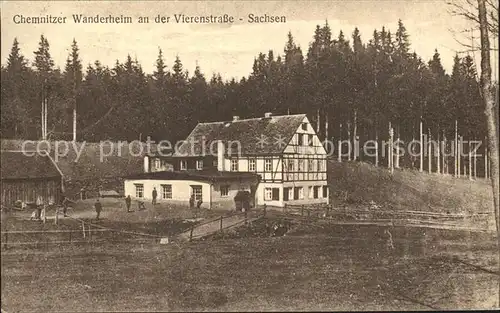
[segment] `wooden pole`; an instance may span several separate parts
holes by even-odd
[[[430,128],[428,128],[428,163],[428,173],[432,173],[432,140],[431,135]]]
[[[469,160],[468,164],[468,168],[469,180],[472,180],[472,161],[472,154],[470,142],[468,144],[468,162]]]
[[[488,157],[488,150],[487,146],[485,146],[484,159],[484,175],[485,179],[488,179],[489,175]]]
[[[420,128],[419,132],[420,144],[420,167],[419,171],[422,172],[424,172],[423,171],[424,163],[423,165],[424,159],[424,151],[423,132],[423,124],[422,117],[420,117]]]
[[[455,124],[455,133],[454,152],[454,156],[455,154],[454,161],[454,173],[455,177],[459,177],[460,175],[459,157],[458,148],[458,123],[456,119]]]
[[[447,141],[446,137],[445,130],[443,130],[443,143],[442,152],[443,150],[442,156],[443,172],[444,174],[448,174],[448,169],[447,150]]]
[[[357,113],[355,109],[354,112],[354,120],[353,137],[353,146],[355,146],[355,142],[357,139]],[[356,151],[354,148],[354,153],[353,160],[356,161],[357,159]]]
[[[352,142],[351,139],[351,133],[350,129],[351,127],[350,122],[347,122],[347,133],[348,141],[351,142]],[[351,150],[352,150],[350,146],[350,145],[349,143],[348,152],[348,161],[351,161]]]
[[[473,168],[474,176],[474,180],[477,179],[477,154],[475,150],[473,153]]]
[[[400,126],[398,126],[397,129],[397,136],[396,145],[395,164],[395,168],[399,168],[400,167],[399,163],[400,163],[399,144],[400,140]]]
[[[224,229],[223,228],[223,216],[221,216],[220,219],[220,230]]]
[[[83,238],[87,237],[86,236],[85,231],[85,226],[83,220],[82,222],[82,228]]]
[[[340,125],[340,129],[338,145],[338,162],[341,162],[342,160],[342,122]]]
[[[388,133],[389,137],[387,149],[387,166],[390,170],[392,166],[392,131],[391,122],[389,122],[388,127]]]
[[[458,136],[457,145],[457,149],[456,147],[457,153],[457,165],[458,173],[457,171],[458,176],[456,177],[460,178],[461,176],[461,164],[462,146],[462,137],[460,136]]]
[[[441,147],[440,134],[440,133],[438,128],[437,141],[437,146],[435,156],[436,154],[436,164],[437,170],[436,168],[437,174],[441,174],[440,156],[440,145]]]

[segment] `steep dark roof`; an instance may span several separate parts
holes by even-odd
[[[274,116],[267,118],[254,118],[235,121],[225,122],[199,123],[194,129],[185,141],[174,154],[174,156],[208,155],[217,151],[214,141],[221,140],[227,149],[230,142],[239,142],[242,155],[260,155],[281,154],[306,116],[305,114],[294,115]],[[258,143],[260,138],[266,138],[266,144]],[[275,144],[278,138],[283,139],[284,144]]]
[[[31,150],[36,148],[49,150],[51,156],[64,176],[65,180],[78,180],[109,177],[123,176],[143,171],[143,157],[149,151],[145,142],[141,150],[138,144],[130,146],[127,143],[120,146],[115,142],[112,151],[110,143],[105,142],[101,143],[83,142],[67,142],[68,146],[68,150],[66,152],[62,143],[59,147],[59,154],[56,159],[55,150],[56,141],[51,141],[49,146],[44,142],[37,141],[26,144],[25,148]],[[25,141],[21,140],[15,140],[1,139],[1,150],[21,150]],[[156,144],[150,144],[151,151],[156,151]]]
[[[33,153],[33,156],[29,156],[19,151],[1,151],[0,175],[2,180],[7,179],[19,179],[42,178],[47,178],[62,177],[61,173],[56,165],[48,155],[40,153]]]
[[[214,169],[207,169],[209,170],[195,171],[162,171],[145,173],[141,173],[124,177],[126,179],[138,179],[165,180],[193,180],[210,181],[227,180],[250,179],[258,179],[260,176],[254,173],[246,172],[240,172],[218,171]]]

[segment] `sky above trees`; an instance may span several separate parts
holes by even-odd
[[[166,63],[170,67],[178,54],[181,58],[186,69],[193,73],[197,63],[205,74],[220,73],[224,79],[245,77],[250,73],[253,60],[258,53],[271,49],[282,55],[287,33],[291,31],[297,44],[305,51],[313,39],[311,29],[327,20],[335,36],[341,29],[349,38],[356,26],[360,31],[362,40],[366,42],[370,39],[374,29],[380,30],[384,26],[389,30],[396,32],[398,19],[402,19],[410,35],[411,49],[416,51],[424,60],[431,60],[435,47],[439,50],[445,70],[451,74],[455,52],[465,50],[455,39],[467,40],[460,31],[470,27],[462,18],[449,16],[449,8],[443,0],[425,1],[365,1],[290,1],[278,2],[274,1],[209,2],[156,2],[148,1],[146,6],[141,2],[76,2],[70,1],[44,2],[16,1],[2,2],[1,30],[2,40],[1,44],[2,64],[6,62],[14,38],[18,39],[21,48],[27,56],[37,49],[40,33],[45,34],[50,41],[52,57],[57,66],[63,69],[73,37],[77,39],[81,53],[83,65],[89,64],[98,59],[105,65],[111,66],[118,60],[123,61],[129,53],[140,61],[146,73],[153,73],[158,47],[162,48]],[[122,14],[134,17],[181,14],[230,14],[243,18],[244,22],[238,21],[230,27],[214,25],[156,24],[111,25],[74,24],[71,20],[71,14],[95,15]],[[68,16],[68,24],[15,25],[12,19],[15,14],[38,16],[47,14]],[[250,24],[245,21],[248,13],[285,15],[288,19],[286,24]],[[479,59],[479,52],[474,56]]]

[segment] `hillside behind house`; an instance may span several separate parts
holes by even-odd
[[[391,175],[387,168],[374,166],[364,162],[344,162],[340,163],[331,159],[328,164],[329,168],[329,178],[334,205],[350,204],[355,205],[363,205],[373,201],[377,204],[387,208],[391,208],[399,210],[409,210],[447,212],[453,213],[492,212],[493,208],[493,199],[489,182],[481,178],[472,181],[465,178],[456,178],[451,175],[445,175],[422,173],[412,170],[397,170]]]

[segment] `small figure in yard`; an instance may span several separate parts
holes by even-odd
[[[192,209],[194,208],[194,204],[195,200],[194,194],[192,194],[189,200],[189,205],[191,210]]]
[[[387,229],[385,229],[384,234],[386,237],[386,249],[389,251],[391,251],[395,249],[394,245],[393,244],[393,240],[391,232]]]
[[[125,199],[127,210],[127,212],[130,212],[131,200],[131,198],[129,194]]]
[[[157,195],[157,191],[155,187],[154,188],[152,192],[152,204],[155,205],[156,203]]]
[[[67,197],[64,197],[64,199],[62,203],[63,207],[63,213],[64,217],[67,217],[67,210],[69,203],[69,201]]]
[[[199,201],[198,199],[197,206],[198,211],[199,210],[201,206],[202,202],[201,198]]]
[[[97,217],[96,215],[96,220],[99,220],[100,215],[102,208],[102,206],[99,200],[100,199],[97,199],[94,205],[96,211]]]

